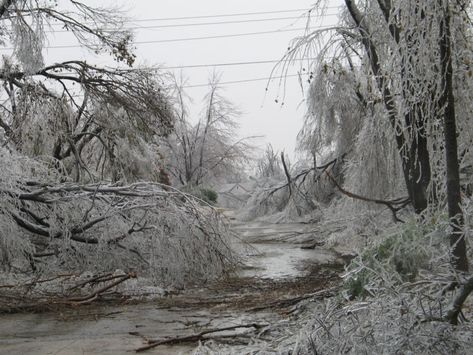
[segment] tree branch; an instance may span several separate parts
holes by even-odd
[[[458,325],[458,316],[460,313],[463,305],[467,298],[473,291],[473,277],[470,277],[461,287],[459,292],[452,302],[451,309],[447,313],[446,318],[451,324]]]
[[[401,198],[393,200],[388,201],[384,200],[370,198],[353,193],[348,191],[341,187],[333,176],[326,170],[325,173],[337,188],[342,193],[349,197],[367,202],[371,202],[387,206],[391,211],[393,215],[394,221],[403,223],[405,222],[397,217],[397,212],[403,208],[410,203],[410,198]]]

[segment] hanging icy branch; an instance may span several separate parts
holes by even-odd
[[[404,208],[410,203],[410,199],[408,197],[395,199],[390,201],[370,198],[358,195],[348,191],[344,189],[328,171],[325,171],[325,173],[337,188],[340,192],[349,197],[360,200],[374,203],[383,205],[387,207],[392,211],[393,217],[396,222],[404,222],[397,217],[397,212]]]
[[[16,71],[0,71],[0,79],[10,81],[16,86],[26,92],[31,85],[29,79],[37,77],[47,79],[52,83],[56,82],[61,84],[64,90],[64,96],[69,97],[74,104],[78,96],[71,89],[70,84],[79,84],[86,94],[97,101],[123,108],[130,114],[140,117],[144,125],[152,131],[158,126],[165,133],[173,126],[171,109],[165,92],[161,90],[161,84],[157,80],[153,72],[149,70],[100,68],[89,64],[83,61],[67,61],[46,67],[32,74]],[[45,85],[30,88],[29,93],[33,94],[35,90],[42,90],[45,95],[52,95]],[[84,110],[83,105],[78,105],[80,115]]]
[[[291,188],[292,182],[291,176],[286,162],[285,160],[284,153],[285,152],[281,152],[281,160],[284,170],[285,175],[287,180],[287,184],[289,191],[290,197],[292,194],[292,186]]]

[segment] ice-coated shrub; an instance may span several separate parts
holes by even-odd
[[[391,282],[400,283],[414,280],[418,274],[420,269],[429,267],[429,262],[432,256],[433,234],[440,232],[435,225],[418,222],[413,219],[401,226],[397,226],[392,233],[387,233],[378,237],[358,256],[354,259],[348,268],[347,275],[345,279],[345,286],[347,293],[350,298],[362,297],[369,295],[370,284],[378,282],[381,274],[389,273]]]
[[[215,205],[217,202],[218,196],[217,192],[212,189],[208,188],[202,188],[198,190],[199,194],[198,198],[199,197],[206,202],[212,205]]]

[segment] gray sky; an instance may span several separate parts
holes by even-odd
[[[315,0],[248,0],[228,1],[206,0],[193,1],[187,0],[176,0],[104,1],[90,0],[85,2],[92,5],[121,5],[136,22],[127,25],[139,28],[135,30],[137,63],[146,65],[181,66],[204,64],[277,60],[282,57],[291,39],[303,34],[303,30],[294,30],[306,27],[306,19],[286,19],[300,16],[304,11],[274,13],[275,11],[309,9]],[[242,136],[264,135],[266,137],[258,142],[263,146],[270,141],[276,149],[285,151],[292,156],[295,146],[295,138],[302,124],[305,106],[302,102],[303,96],[297,77],[288,77],[285,86],[285,98],[277,80],[272,82],[266,94],[265,88],[268,81],[257,81],[224,85],[224,95],[232,101],[243,113],[240,119],[241,131]],[[269,77],[274,64],[222,66],[215,69],[222,74],[221,81],[226,82]],[[48,49],[46,54],[47,62],[86,58],[90,61],[104,61],[79,48],[71,49]],[[183,74],[189,78],[189,85],[206,84],[213,67],[183,68]],[[272,31],[289,29],[294,31],[202,40],[167,42],[155,42],[164,40]],[[329,7],[326,11],[327,15],[320,22],[315,21],[313,26],[334,24],[340,0],[327,1]],[[195,103],[193,113],[198,114],[203,97],[206,91],[206,87],[194,87],[187,90]],[[49,41],[48,46],[73,44],[68,36],[57,34]],[[253,15],[161,20],[165,18],[190,17],[251,13],[256,12],[273,12]],[[148,28],[152,26],[175,25],[178,24],[192,24],[191,26]],[[299,65],[290,68],[287,74],[297,74]],[[197,25],[197,23],[223,22],[226,24]],[[245,20],[259,20],[254,22],[236,23],[227,23]],[[268,20],[274,18],[287,18],[282,20]],[[154,43],[139,43],[153,40]]]

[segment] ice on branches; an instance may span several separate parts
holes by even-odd
[[[202,282],[215,278],[231,268],[236,259],[228,244],[228,232],[218,213],[194,198],[170,187],[156,183],[142,182],[124,186],[117,184],[100,183],[85,185],[73,183],[48,183],[35,180],[35,174],[21,178],[13,171],[2,178],[0,193],[4,202],[0,207],[0,213],[4,232],[2,236],[0,260],[2,268],[28,273],[55,274],[62,272],[82,272],[87,270],[99,273],[119,269],[152,279],[155,284],[179,287],[189,283]],[[37,164],[40,169],[46,170],[41,164]]]

